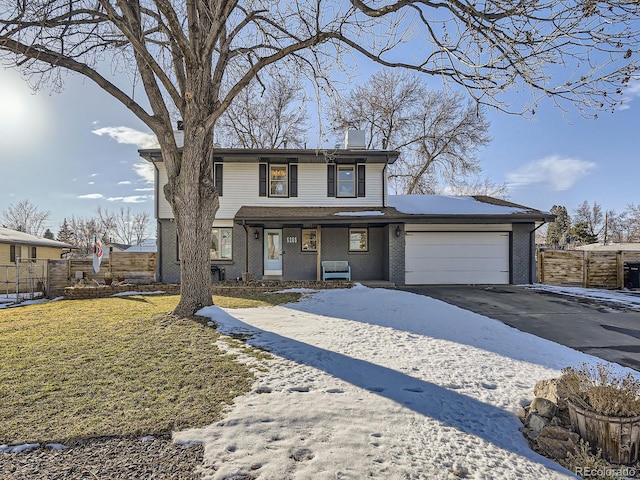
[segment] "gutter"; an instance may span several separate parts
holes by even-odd
[[[530,251],[529,260],[529,283],[532,284],[534,283],[533,266],[533,256]],[[535,246],[535,233],[536,231],[547,223],[544,219],[541,224],[535,228],[530,232],[530,247],[531,245]],[[537,276],[536,274],[536,278],[537,280]]]

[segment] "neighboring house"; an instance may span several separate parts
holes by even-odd
[[[72,247],[70,244],[38,237],[21,232],[2,227],[0,227],[0,265],[15,264],[17,259],[60,259],[63,253],[68,252]]]
[[[130,246],[124,250],[124,252],[131,253],[138,253],[142,252],[147,253],[152,253],[157,252],[157,246],[155,237],[149,239],[145,239],[138,245],[134,245]]]
[[[538,222],[554,221],[552,214],[488,197],[390,196],[387,192],[387,167],[397,159],[398,151],[365,150],[362,135],[349,132],[344,149],[326,150],[294,149],[214,149],[214,182],[219,194],[220,206],[213,226],[210,254],[212,267],[224,269],[226,279],[240,278],[245,271],[258,279],[313,280],[320,278],[320,263],[324,260],[345,260],[349,262],[353,281],[383,280],[399,284],[493,284],[530,283],[535,280],[534,231]],[[157,220],[158,244],[157,277],[164,282],[180,281],[179,245],[172,211],[162,192],[168,180],[160,149],[145,149],[139,154],[155,166],[155,215]]]

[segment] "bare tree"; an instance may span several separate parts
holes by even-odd
[[[481,169],[476,154],[478,148],[489,143],[488,124],[481,108],[471,102],[464,102],[462,95],[431,90],[417,77],[406,72],[386,69],[375,74],[364,84],[356,87],[345,97],[334,100],[332,124],[334,131],[341,131],[347,128],[362,128],[368,135],[369,147],[398,149],[402,154],[390,169],[389,178],[393,190],[400,193],[436,193],[449,188],[469,192],[475,187],[482,191],[483,182],[478,176]],[[483,187],[488,187],[490,182],[486,180]]]
[[[592,237],[597,239],[604,240],[603,236],[606,227],[605,214],[600,205],[594,202],[592,206],[585,200],[576,210],[573,219],[574,224],[584,224],[586,232]]]
[[[137,115],[157,136],[169,177],[164,193],[173,210],[181,245],[182,295],[174,313],[188,316],[211,302],[208,248],[212,225],[219,203],[212,179],[213,130],[220,117],[255,77],[272,64],[290,65],[319,81],[328,77],[332,66],[348,49],[385,66],[402,67],[441,78],[467,91],[479,104],[491,104],[506,111],[509,107],[503,93],[526,85],[532,97],[519,111],[531,109],[541,96],[550,96],[560,103],[567,101],[586,111],[615,105],[638,68],[633,52],[638,50],[639,34],[635,26],[640,10],[637,0],[606,0],[602,2],[441,2],[437,4],[416,0],[368,4],[363,1],[317,0],[313,2],[158,0],[34,0],[26,1],[0,0],[0,57],[5,65],[19,68],[38,85],[50,80],[55,86],[61,82],[60,68],[86,76]],[[111,65],[130,70],[146,92],[145,104],[109,79]],[[179,150],[172,132],[172,112],[184,120],[185,146]],[[400,56],[399,49],[408,46],[412,55]]]
[[[71,244],[78,249],[76,253],[80,255],[87,255],[93,253],[94,240],[95,234],[102,240],[104,240],[104,236],[102,232],[100,232],[98,223],[95,218],[84,218],[72,216],[69,220],[65,219],[68,230],[67,235]]]
[[[510,195],[508,187],[506,184],[498,184],[487,178],[483,179],[477,176],[469,178],[463,177],[459,179],[452,179],[451,184],[442,190],[449,194],[456,195],[484,195],[507,200]]]
[[[139,245],[146,236],[146,231],[150,222],[150,216],[148,212],[144,212],[132,214],[130,207],[125,208],[121,207],[118,213],[97,207],[97,217],[95,220],[99,232],[103,235],[106,240],[113,241],[129,245]]]
[[[3,213],[4,224],[8,228],[40,237],[44,234],[45,228],[45,224],[49,219],[51,215],[51,211],[41,211],[26,198],[15,205],[10,205]]]
[[[267,83],[256,79],[238,95],[220,119],[216,127],[217,140],[223,145],[229,147],[254,148],[304,148],[306,141],[306,125],[307,115],[304,106],[304,88],[290,76],[284,76],[276,73]]]

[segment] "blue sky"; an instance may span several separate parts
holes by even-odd
[[[152,172],[136,152],[140,145],[146,145],[148,129],[125,108],[87,80],[74,76],[66,76],[62,93],[50,93],[47,87],[35,94],[15,71],[0,69],[0,163],[3,172],[0,176],[0,212],[24,199],[52,214],[48,226],[56,235],[64,216],[91,217],[98,206],[113,211],[130,207],[132,212],[145,211],[153,214]],[[543,104],[537,110],[534,120],[489,111],[491,144],[480,152],[484,173],[495,182],[510,184],[510,201],[545,210],[556,204],[565,205],[571,213],[582,201],[597,202],[607,209],[623,211],[629,203],[640,203],[640,165],[638,161],[640,113],[640,88],[635,84],[628,92],[625,107],[614,113],[602,112],[597,120],[585,119],[575,112],[564,113],[552,106]],[[319,146],[318,140],[310,138],[309,147]],[[331,144],[343,139],[331,139]]]

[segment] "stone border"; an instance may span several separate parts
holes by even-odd
[[[339,288],[350,288],[354,285],[352,282],[340,281],[263,281],[255,280],[249,282],[227,281],[213,284],[211,288],[213,295],[251,294],[271,292],[289,289],[299,289],[303,288],[315,290]],[[81,285],[64,288],[64,299],[85,299],[109,297],[117,293],[132,292],[156,292],[161,291],[169,295],[175,295],[180,294],[180,284],[112,284],[95,286],[89,285]]]

